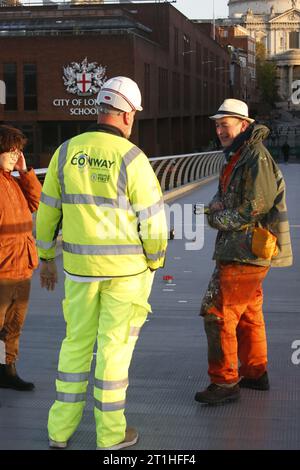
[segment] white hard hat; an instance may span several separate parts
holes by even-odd
[[[100,91],[97,97],[96,104],[100,105],[101,103],[108,104],[115,108],[126,112],[130,112],[134,110],[142,111],[144,109],[141,106],[141,94],[138,85],[134,81],[127,77],[120,76],[114,77],[106,81]]]

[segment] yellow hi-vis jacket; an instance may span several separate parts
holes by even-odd
[[[116,128],[103,132],[100,125],[99,130],[81,134],[63,143],[56,151],[51,159],[45,180],[36,223],[37,245],[40,258],[50,259],[55,257],[57,236],[61,222],[64,270],[68,273],[81,276],[106,276],[113,277],[134,275],[143,272],[148,268],[155,269],[163,266],[167,244],[168,233],[161,188],[148,159],[142,151],[126,139],[120,136]]]

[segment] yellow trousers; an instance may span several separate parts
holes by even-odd
[[[98,447],[109,447],[124,440],[126,430],[125,407],[126,391],[128,384],[128,372],[134,348],[141,328],[144,323],[151,308],[148,302],[153,280],[153,273],[148,270],[139,275],[97,282],[86,283],[74,282],[66,277],[65,283],[65,299],[63,303],[63,310],[66,323],[66,336],[62,343],[59,359],[56,387],[57,394],[56,399],[49,412],[48,427],[49,437],[56,441],[68,441],[79,425],[86,401],[86,394],[95,342],[97,342],[94,394],[95,405],[94,412]]]

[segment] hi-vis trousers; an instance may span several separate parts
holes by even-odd
[[[233,384],[238,382],[240,376],[257,379],[265,372],[267,365],[267,346],[265,326],[262,307],[263,303],[263,296],[262,283],[270,268],[254,265],[233,263],[227,264],[219,263],[214,271],[202,303],[201,314],[204,318],[204,323],[208,345],[208,360],[209,366],[208,373],[212,383],[221,384]]]
[[[152,287],[153,273],[148,270],[139,275],[97,282],[86,283],[74,282],[66,277],[65,284],[65,299],[63,303],[63,310],[66,323],[66,336],[62,343],[59,359],[56,387],[57,394],[56,399],[49,412],[48,427],[49,437],[56,441],[68,441],[79,425],[86,401],[86,394],[95,341],[97,345],[94,391],[94,411],[98,447],[109,447],[124,440],[126,430],[125,407],[126,390],[128,385],[128,372],[134,348],[141,328],[151,308],[147,301]]]

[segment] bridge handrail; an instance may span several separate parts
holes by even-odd
[[[204,152],[165,156],[161,157],[156,157],[148,158],[161,185],[163,192],[176,188],[178,188],[186,184],[198,181],[206,177],[218,174],[224,161],[224,155],[222,151],[212,151],[208,152]],[[41,181],[43,181],[48,169],[49,168],[40,168],[34,170]],[[19,172],[13,172],[13,175],[17,176]]]
[[[205,177],[215,175],[219,173],[224,161],[224,155],[222,151],[212,151],[208,152],[203,152],[159,157],[149,158],[150,162],[161,185],[163,193],[193,182],[199,181]]]

